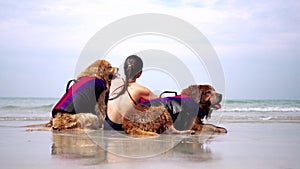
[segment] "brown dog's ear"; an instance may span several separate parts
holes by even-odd
[[[200,88],[200,85],[192,85],[182,91],[182,94],[186,95],[192,98],[196,103],[200,103],[201,99],[202,91]]]

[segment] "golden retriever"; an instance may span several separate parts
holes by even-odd
[[[179,122],[173,121],[172,112],[166,108],[166,105],[152,106],[138,105],[134,111],[129,112],[124,115],[123,124],[123,128],[125,133],[133,135],[141,135],[156,136],[162,133],[172,133],[179,134],[199,132],[210,132],[225,133],[228,131],[224,128],[215,126],[211,124],[204,124],[202,120],[205,118],[209,118],[213,110],[221,108],[220,103],[222,99],[222,95],[216,92],[212,86],[208,85],[192,85],[187,88],[183,90],[181,94],[189,97],[193,100],[197,107],[196,109],[188,109],[191,106],[174,107],[173,110],[177,109],[181,112],[176,116],[180,116]],[[175,123],[178,124],[181,130],[176,129]],[[184,127],[180,127],[181,123]],[[198,108],[200,113],[197,112]],[[192,110],[195,112],[190,112]]]
[[[108,61],[104,60],[98,60],[93,63],[87,68],[79,74],[73,86],[67,89],[64,95],[54,107],[52,111],[52,117],[50,121],[46,126],[50,127],[54,130],[75,129],[80,129],[87,128],[94,129],[101,128],[103,124],[103,120],[106,115],[107,111],[107,107],[108,95],[111,83],[111,80],[115,78],[118,74],[118,68],[112,66]]]

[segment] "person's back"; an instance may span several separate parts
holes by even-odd
[[[121,126],[122,124],[123,115],[128,112],[132,110],[137,103],[138,105],[141,101],[155,99],[158,97],[154,94],[147,88],[143,86],[136,83],[136,79],[140,77],[142,73],[143,63],[139,57],[135,55],[130,55],[125,61],[124,66],[124,70],[126,78],[125,80],[121,78],[115,79],[112,83],[110,91],[110,98],[112,98],[108,103],[108,108],[106,121],[113,129],[118,130],[122,130]],[[105,129],[107,129],[110,127],[106,124]]]

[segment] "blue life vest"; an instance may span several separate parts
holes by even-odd
[[[203,116],[203,114],[199,109],[199,105],[193,100],[188,96],[184,95],[176,95],[178,96],[159,98],[143,102],[142,105],[147,106],[163,106],[167,109],[171,116],[174,124],[174,127],[178,130],[187,130],[192,128],[193,123],[197,116]]]

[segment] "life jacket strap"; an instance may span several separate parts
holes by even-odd
[[[68,81],[66,88],[66,93],[68,93],[68,91],[69,87],[72,82],[77,83],[79,81],[75,79],[72,79]]]

